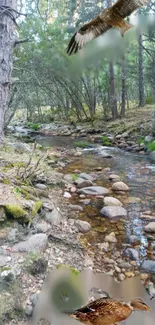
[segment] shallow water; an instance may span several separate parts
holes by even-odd
[[[63,169],[64,173],[73,173],[74,169],[79,169],[83,172],[89,173],[94,171],[95,167],[100,167],[105,168],[110,167],[112,173],[118,174],[125,183],[129,186],[130,191],[124,195],[116,194],[111,192],[110,195],[119,199],[128,212],[128,218],[121,220],[108,220],[100,216],[100,210],[103,206],[103,199],[92,199],[90,205],[85,207],[83,212],[80,215],[81,220],[85,220],[91,223],[92,227],[92,231],[82,237],[86,238],[90,244],[94,246],[95,244],[104,242],[105,234],[108,234],[114,231],[118,241],[116,247],[117,249],[122,247],[122,243],[127,243],[129,235],[139,235],[142,244],[139,248],[140,255],[142,259],[146,256],[150,259],[155,259],[155,242],[148,240],[143,230],[145,225],[150,222],[140,218],[140,214],[151,209],[151,215],[155,215],[155,167],[149,159],[147,155],[137,154],[129,152],[125,152],[117,148],[102,147],[94,144],[94,149],[81,149],[84,153],[82,157],[78,157],[75,162],[68,165]],[[72,148],[76,139],[72,139],[69,137],[44,137],[37,140],[39,143],[45,146],[54,146],[65,148]],[[102,172],[96,183],[99,185],[111,188],[112,184],[107,178],[107,172]],[[71,200],[72,203],[81,204],[79,197],[75,194]],[[112,158],[103,158],[101,154],[103,150],[105,152],[112,156]]]

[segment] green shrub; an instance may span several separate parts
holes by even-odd
[[[36,131],[40,128],[40,125],[38,123],[28,122],[27,121],[26,126]]]
[[[137,141],[139,145],[143,143],[144,143],[144,139],[146,138],[143,137],[139,137]]]
[[[102,138],[102,144],[105,146],[111,146],[111,142],[105,134]]]
[[[155,141],[151,141],[153,142],[148,143],[148,150],[152,152],[153,151],[155,151]]]

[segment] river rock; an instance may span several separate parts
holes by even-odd
[[[112,190],[117,191],[128,191],[129,189],[129,187],[123,182],[117,182],[112,185]]]
[[[109,243],[108,242],[105,242],[101,243],[97,244],[97,245],[101,251],[103,251],[108,252],[109,248]]]
[[[13,251],[20,252],[40,252],[45,250],[47,246],[48,238],[49,237],[45,234],[33,234],[28,240],[23,242],[19,242],[19,243],[14,245],[13,247]]]
[[[61,219],[59,211],[55,208],[54,207],[53,211],[49,212],[46,213],[46,215],[45,219],[52,224],[57,225],[60,223],[60,219]]]
[[[120,177],[118,175],[114,174],[110,174],[109,176],[109,180],[114,181],[119,181],[120,179]]]
[[[104,151],[101,151],[100,154],[101,157],[104,158],[113,158],[111,157],[113,156],[108,153]]]
[[[14,243],[18,242],[19,238],[19,232],[17,228],[15,228],[11,229],[12,230],[8,233],[8,237],[7,240],[10,242]]]
[[[135,261],[139,259],[139,253],[136,249],[132,248],[128,248],[124,251],[124,255],[130,258],[130,259]]]
[[[119,266],[123,269],[131,269],[131,267],[132,267],[130,263],[128,262],[121,261],[119,264]]]
[[[153,283],[151,283],[153,282],[149,283],[148,287],[148,291],[149,295],[153,298],[155,297],[155,288]]]
[[[89,181],[93,182],[94,179],[95,178],[90,175],[86,173],[81,173],[80,172],[79,177],[85,180],[89,180]]]
[[[47,186],[46,185],[41,183],[38,183],[34,186],[37,188],[41,190],[43,190],[47,189]]]
[[[80,232],[85,233],[89,232],[91,228],[91,226],[88,222],[80,220],[76,220],[75,222],[75,226],[77,227]]]
[[[147,232],[151,233],[155,233],[155,222],[150,222],[149,224],[144,227],[144,230]]]
[[[144,142],[147,143],[151,142],[153,139],[153,137],[149,135],[145,136]]]
[[[11,259],[10,256],[0,255],[0,267],[2,267],[6,265],[7,265],[7,264],[10,260]]]
[[[77,184],[77,187],[78,189],[88,187],[93,186],[93,183],[89,180],[84,180],[80,178],[80,183],[77,178],[76,182],[75,180],[75,184]]]
[[[108,196],[104,198],[104,206],[122,206],[122,203],[117,199],[112,197],[108,197]]]
[[[65,191],[63,196],[65,196],[63,197],[68,199],[72,197],[70,193]]]
[[[141,241],[139,237],[135,235],[131,235],[128,240],[130,244],[134,245],[138,245],[142,242]]]
[[[16,152],[17,151],[19,153],[30,152],[31,152],[31,151],[28,145],[23,143],[16,143],[14,144],[13,145],[13,146]]]
[[[125,275],[123,273],[119,273],[118,276],[118,280],[120,281],[124,281],[125,279]]]
[[[64,175],[64,180],[65,180],[70,183],[73,183],[73,175],[71,174],[68,174]]]
[[[36,229],[38,233],[45,233],[49,230],[47,229],[50,229],[50,225],[49,225],[45,222],[40,222],[42,223],[37,223],[35,226]]]
[[[79,205],[74,205],[70,204],[69,206],[68,204],[68,208],[74,211],[83,211],[83,207],[82,207]]]
[[[82,152],[80,151],[78,151],[74,153],[74,157],[78,157],[82,156]]]
[[[140,267],[142,272],[143,270],[145,274],[146,273],[155,274],[155,261],[151,260],[147,260],[143,261],[143,262]]]
[[[129,136],[129,132],[127,131],[123,133],[122,133],[121,137],[123,138],[127,138]]]
[[[100,186],[90,186],[92,187],[87,187],[80,189],[77,191],[79,194],[94,195],[107,195],[109,194],[109,190],[107,188]]]
[[[111,218],[121,217],[125,217],[127,216],[127,212],[123,207],[115,206],[105,206],[107,207],[103,207],[100,212],[102,216],[112,219]]]
[[[105,241],[113,243],[116,243],[117,241],[116,237],[114,232],[109,233],[111,234],[105,236]]]

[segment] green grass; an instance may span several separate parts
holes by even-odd
[[[77,141],[75,142],[74,143],[74,144],[76,147],[85,148],[90,144],[86,141],[78,141],[80,142]]]

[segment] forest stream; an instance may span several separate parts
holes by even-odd
[[[141,240],[141,244],[139,247],[140,260],[146,258],[151,259],[155,259],[155,242],[151,240],[154,239],[153,236],[144,232],[144,225],[148,223],[146,215],[154,215],[154,217],[151,221],[155,218],[155,166],[149,159],[147,155],[142,155],[134,153],[126,152],[117,148],[111,147],[105,147],[93,144],[90,144],[90,148],[82,149],[83,153],[82,157],[77,157],[75,161],[65,166],[61,171],[66,174],[72,173],[76,170],[80,170],[83,173],[91,173],[99,167],[108,168],[115,174],[120,175],[120,180],[126,183],[129,187],[129,192],[122,194],[117,194],[113,193],[109,195],[118,199],[122,202],[128,213],[128,217],[124,219],[114,220],[104,218],[100,216],[100,211],[103,206],[103,198],[91,198],[90,204],[85,206],[83,211],[80,214],[80,219],[87,221],[91,224],[92,230],[86,234],[83,235],[94,248],[97,243],[103,242],[106,234],[113,232],[115,233],[117,240],[117,249],[121,248],[123,243],[128,243],[129,236],[134,235],[138,236]],[[55,137],[40,137],[37,141],[44,146],[53,147],[72,148],[76,140],[66,137],[53,136]],[[97,179],[96,184],[107,188],[111,188],[111,181],[107,180],[106,175],[102,172],[100,177]],[[73,204],[80,204],[80,197],[75,193],[69,201]],[[105,158],[106,154],[110,158]],[[141,218],[144,213],[145,217]]]

